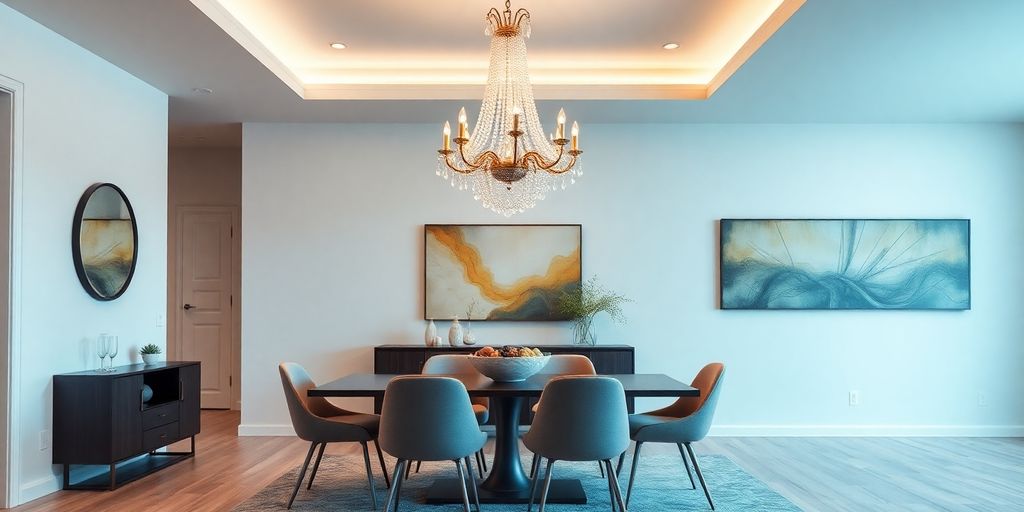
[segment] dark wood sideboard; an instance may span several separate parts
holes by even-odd
[[[53,463],[63,465],[64,489],[110,490],[195,455],[195,435],[200,432],[200,364],[196,362],[164,362],[152,365],[139,364],[116,367],[113,372],[86,371],[53,376]],[[155,451],[164,446],[191,438],[191,450],[186,452]],[[87,474],[77,479],[73,465],[107,466],[103,472],[78,470]],[[152,388],[153,396],[147,402],[143,401],[144,384]]]
[[[425,362],[431,356],[440,354],[461,353],[468,354],[481,348],[484,345],[452,347],[448,346],[435,348],[413,345],[380,345],[374,349],[374,374],[419,374]],[[537,345],[543,352],[555,354],[580,354],[590,358],[599,374],[633,374],[635,370],[634,347],[626,345]],[[530,420],[529,410],[536,401],[531,400],[526,403],[520,416],[522,424],[528,424]],[[630,413],[634,412],[634,400],[627,397],[627,405]],[[375,399],[375,411],[379,414],[382,404],[382,399]],[[488,423],[493,425],[493,414]]]

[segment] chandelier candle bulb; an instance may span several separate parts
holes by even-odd
[[[572,150],[576,151],[578,148],[579,128],[578,123],[574,121],[572,128],[571,134],[572,146]]]
[[[560,109],[557,118],[557,139],[564,139],[564,132],[566,117],[564,109]]]
[[[519,106],[515,106],[512,111],[513,117],[513,126],[512,130],[515,132],[519,132],[520,116],[523,110]]]
[[[442,148],[446,151],[450,150],[450,127],[449,122],[446,121],[443,129]]]
[[[466,112],[464,106],[460,110],[458,117],[459,127],[458,137],[461,139],[466,139],[468,130],[467,121],[467,117]]]

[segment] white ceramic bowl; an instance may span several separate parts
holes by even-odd
[[[480,357],[472,355],[466,356],[473,366],[482,374],[497,382],[521,382],[539,372],[549,361],[550,355],[531,357]]]

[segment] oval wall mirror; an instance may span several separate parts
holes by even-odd
[[[138,232],[133,210],[129,201],[121,189],[111,183],[98,183],[89,187],[82,196],[76,209],[73,223],[72,246],[75,268],[81,283],[89,295],[98,300],[113,300],[122,295],[130,284],[136,265],[138,249]]]

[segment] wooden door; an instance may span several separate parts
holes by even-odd
[[[233,242],[233,208],[214,208],[186,209],[179,211],[179,227],[177,273],[179,286],[180,311],[177,316],[177,354],[180,360],[200,361],[202,365],[200,387],[202,408],[230,409],[232,380],[231,371],[233,331]]]

